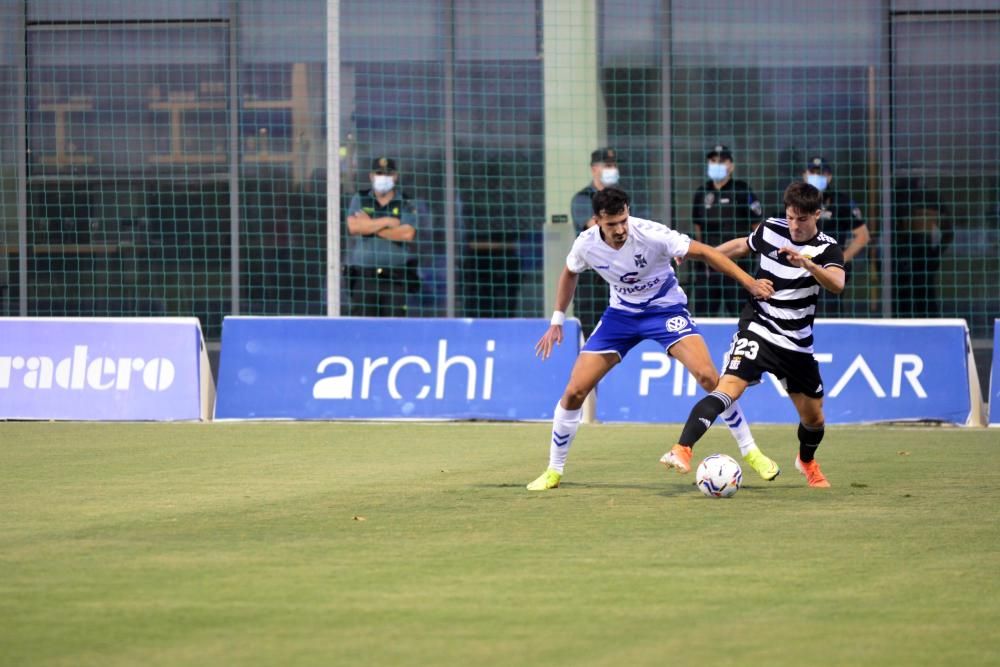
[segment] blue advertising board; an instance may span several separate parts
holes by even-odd
[[[994,334],[989,391],[989,426],[1000,426],[1000,318],[994,321]]]
[[[196,318],[143,318],[127,319],[105,318],[0,318],[0,419],[111,420],[196,420],[208,416],[205,377],[210,378],[199,322]]]
[[[918,420],[930,420],[961,424],[968,423],[972,408],[970,395],[967,329],[964,320],[915,321],[893,320],[818,320],[815,331],[815,348],[825,386],[824,411],[828,423],[836,424]],[[603,422],[685,422],[691,408],[705,394],[688,372],[656,345],[647,341],[636,348],[603,380],[598,389],[597,416]],[[798,417],[781,384],[768,373],[760,386],[749,388],[739,400],[750,421],[760,423],[797,423]],[[720,371],[737,325],[736,319],[697,320],[715,362]]]
[[[229,317],[224,320],[215,417],[219,419],[449,419],[550,420],[579,349],[579,323],[575,320],[566,321],[564,341],[544,363],[535,357],[534,345],[549,326],[544,319],[438,319]]]

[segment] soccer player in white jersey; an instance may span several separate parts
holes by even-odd
[[[563,339],[564,312],[574,297],[579,274],[593,268],[610,286],[610,303],[577,359],[563,395],[555,409],[550,446],[549,468],[526,487],[534,492],[559,487],[569,449],[581,422],[583,401],[606,374],[637,344],[646,338],[659,342],[668,353],[682,363],[707,391],[715,387],[719,377],[705,342],[686,308],[687,300],[672,266],[675,258],[699,259],[736,280],[756,298],[767,299],[774,291],[769,279],[755,280],[719,251],[653,221],[630,217],[628,195],[618,188],[610,187],[593,194],[592,205],[597,224],[582,232],[575,241],[558,282],[555,309],[550,326],[536,345],[536,354],[545,360]],[[723,415],[749,464],[767,481],[775,478],[781,469],[757,448],[740,408],[734,401]]]
[[[845,287],[844,252],[834,239],[818,231],[823,195],[812,185],[797,181],[786,189],[783,197],[786,219],[770,218],[746,238],[736,238],[718,247],[729,257],[741,257],[753,252],[759,256],[757,279],[770,279],[776,291],[769,300],[748,303],[744,308],[723,375],[717,387],[692,409],[678,442],[664,457],[666,463],[683,471],[692,455],[692,447],[718,416],[740,397],[749,385],[759,383],[763,372],[770,372],[782,382],[800,417],[798,431],[799,451],[794,465],[806,478],[810,487],[824,488],[831,486],[815,459],[815,453],[824,436],[823,387],[818,365],[813,353],[813,324],[820,287],[838,295]]]

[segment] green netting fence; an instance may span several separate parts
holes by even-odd
[[[592,151],[612,147],[621,185],[633,195],[633,211],[705,240],[746,233],[761,216],[781,215],[781,192],[790,181],[809,177],[813,157],[830,199],[823,228],[855,248],[846,295],[824,303],[821,314],[836,317],[963,317],[978,338],[987,337],[1000,304],[1000,2],[926,0],[823,3],[771,0],[749,3],[712,0],[386,0],[375,5],[357,0],[30,0],[0,3],[0,314],[44,316],[196,315],[214,339],[226,314],[400,315],[410,317],[541,317],[549,308],[554,277],[575,232],[573,195],[600,182],[603,163],[592,164]],[[733,294],[713,291],[711,278],[692,263],[680,270],[696,316],[734,314]],[[706,169],[717,144],[729,179],[711,180]],[[389,194],[368,192],[394,178]]]

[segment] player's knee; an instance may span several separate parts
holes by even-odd
[[[590,392],[589,388],[569,386],[566,390],[562,398],[561,403],[564,408],[568,410],[576,410],[582,407],[587,396]]]
[[[801,423],[810,428],[823,428],[825,423],[822,399],[807,398],[807,399],[795,402]]]
[[[811,428],[823,428],[825,424],[824,414],[821,406],[808,406],[799,417],[802,423]]]
[[[701,388],[710,392],[715,389],[719,381],[719,374],[713,369],[698,369],[690,371]]]
[[[825,420],[822,410],[805,410],[800,415],[800,422],[807,427],[813,429],[822,429],[825,425]]]
[[[825,429],[825,421],[821,416],[817,419],[807,419],[803,418],[800,422],[810,429]]]

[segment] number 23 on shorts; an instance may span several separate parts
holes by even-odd
[[[738,338],[734,340],[731,350],[730,356],[743,356],[751,360],[755,359],[759,351],[759,342],[743,338]]]

